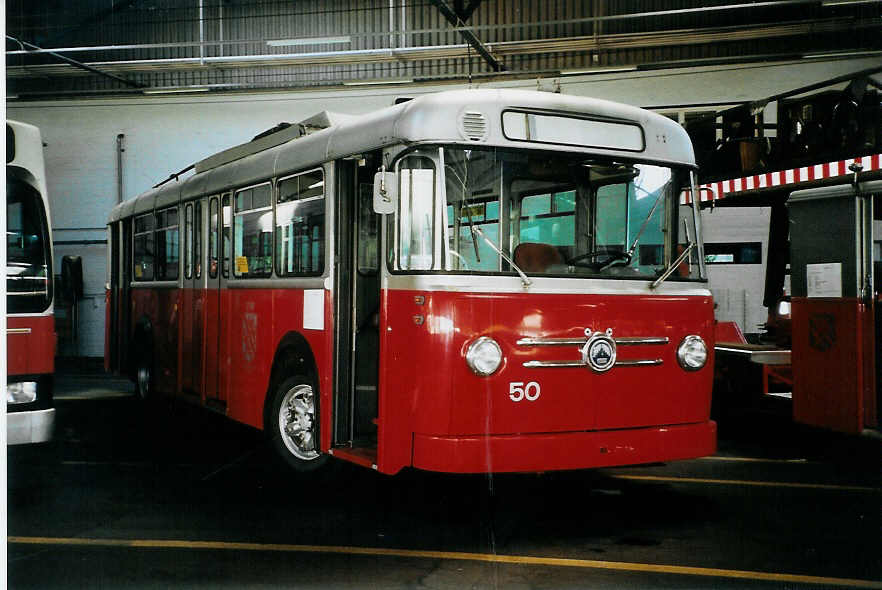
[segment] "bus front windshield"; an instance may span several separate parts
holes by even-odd
[[[51,270],[49,252],[49,237],[47,219],[39,192],[26,182],[10,175],[7,169],[6,191],[7,195],[6,213],[7,225],[6,237],[7,259],[7,313],[37,313],[47,309],[51,301]]]
[[[399,200],[396,214],[390,217],[388,256],[391,270],[453,273],[512,274],[511,260],[526,275],[621,278],[653,280],[663,274],[696,239],[692,206],[680,204],[680,190],[688,184],[688,170],[638,163],[593,159],[584,155],[486,149],[435,148],[410,153],[399,161]],[[691,248],[670,275],[670,280],[700,278],[699,248]]]

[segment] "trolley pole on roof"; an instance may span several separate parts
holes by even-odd
[[[500,62],[491,54],[489,50],[471,30],[466,28],[464,22],[468,17],[463,18],[447,5],[444,0],[431,0],[447,20],[458,29],[460,34],[469,45],[475,49],[494,71],[498,72],[507,70],[505,65]],[[466,15],[470,15],[480,2],[473,1],[470,6],[465,12]]]

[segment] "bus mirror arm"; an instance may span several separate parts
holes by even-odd
[[[387,172],[384,165],[380,171],[376,173],[374,179],[373,202],[373,206],[375,213],[383,215],[394,213],[398,195],[397,192],[398,187],[397,176],[394,172]]]

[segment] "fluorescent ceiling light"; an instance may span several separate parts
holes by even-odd
[[[145,94],[173,94],[182,93],[205,92],[209,91],[211,89],[206,86],[183,86],[181,87],[153,88],[148,88],[141,91]]]
[[[351,43],[351,36],[339,36],[335,37],[324,37],[302,38],[267,40],[266,45],[273,47],[296,46],[302,45],[325,44],[334,44]]]
[[[566,70],[560,71],[561,75],[583,75],[596,74],[615,73],[635,71],[638,69],[636,65],[631,66],[614,67],[604,68],[594,68],[578,70]]]
[[[344,85],[349,86],[377,85],[394,84],[409,84],[414,82],[413,79],[394,79],[384,80],[379,80],[351,81],[342,82]]]

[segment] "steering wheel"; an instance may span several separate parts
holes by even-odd
[[[566,260],[567,265],[588,268],[597,271],[602,270],[611,266],[618,262],[630,263],[631,259],[631,255],[626,251],[617,251],[596,250],[572,257]],[[590,263],[582,262],[586,260],[591,260],[601,256],[607,256],[607,260]]]

